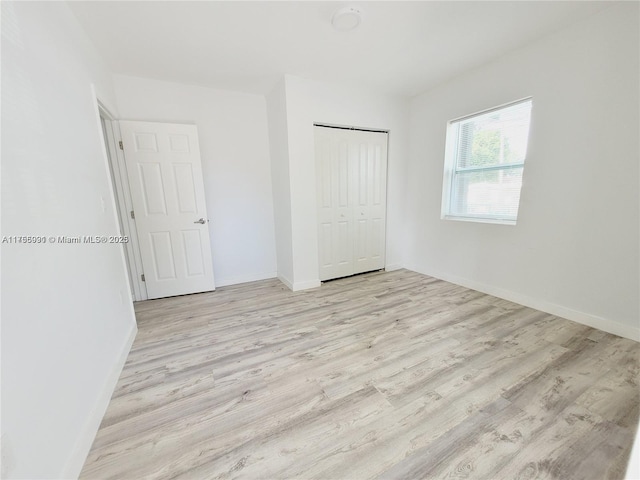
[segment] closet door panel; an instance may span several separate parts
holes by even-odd
[[[353,269],[352,220],[351,193],[349,187],[351,181],[349,141],[346,136],[335,138],[328,132],[317,129],[315,142],[318,206],[319,275],[321,280],[325,280],[350,275]]]
[[[326,280],[384,268],[385,237],[387,133],[315,127],[315,139],[319,229],[318,227],[320,280]]]
[[[356,233],[355,243],[358,247],[358,253],[354,259],[354,273],[360,273],[384,268],[385,261],[386,191],[386,155],[387,135],[375,132],[355,132],[360,147],[358,156],[354,159],[357,165],[358,176],[353,188],[357,193],[358,202],[354,207],[354,218],[361,226]]]

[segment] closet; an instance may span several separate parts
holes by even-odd
[[[319,270],[321,281],[382,269],[385,265],[386,199],[387,157],[388,132],[370,131],[315,125],[315,143],[318,219]]]

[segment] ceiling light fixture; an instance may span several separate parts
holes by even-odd
[[[361,15],[362,11],[358,8],[354,7],[345,7],[337,10],[333,15],[331,19],[331,23],[334,29],[338,31],[348,31],[353,30],[358,27],[361,21]]]

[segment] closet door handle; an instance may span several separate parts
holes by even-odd
[[[205,224],[206,222],[207,221],[203,218],[200,218],[200,219],[192,223],[197,224]]]

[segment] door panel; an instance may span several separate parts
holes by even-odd
[[[196,230],[185,230],[181,232],[182,236],[183,249],[184,249],[186,256],[186,275],[189,277],[200,276],[204,274],[204,260],[202,256],[203,245],[202,245],[200,232]]]
[[[156,298],[214,290],[214,282],[202,171],[196,126],[145,122],[120,121],[125,157],[137,227],[148,298]],[[197,223],[201,218],[206,220],[204,224]]]
[[[167,215],[166,201],[166,197],[162,180],[161,167],[159,163],[148,163],[144,164],[137,164],[143,197],[145,210],[146,215],[158,214]]]
[[[175,264],[170,232],[166,231],[167,232],[153,232],[149,233],[151,246],[153,254],[153,269],[155,274],[155,278],[162,280],[168,279],[172,279],[176,277],[175,270]]]
[[[176,190],[178,195],[178,208],[180,213],[198,213],[195,191],[195,184],[193,176],[193,170],[191,165],[187,163],[181,164],[177,163],[173,165],[173,170]]]
[[[320,236],[319,238],[321,247],[320,268],[324,268],[331,267],[333,260],[332,235],[333,237],[333,227],[332,223],[324,223],[320,225],[320,231],[319,229]]]
[[[337,224],[337,254],[335,258],[337,261],[338,266],[349,266],[351,261],[351,255],[352,249],[351,247],[349,222],[345,221],[339,221]]]
[[[386,133],[317,127],[315,129],[318,203],[320,280],[326,280],[384,268],[385,237],[387,137]]]

